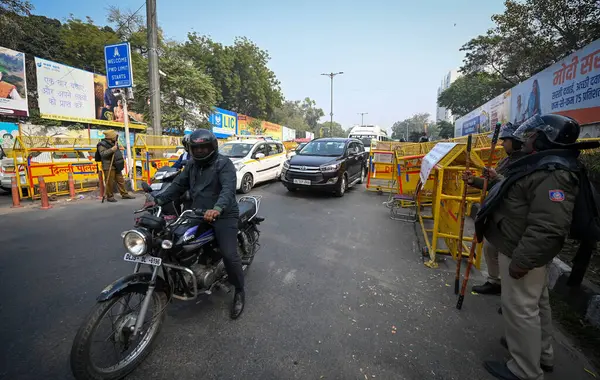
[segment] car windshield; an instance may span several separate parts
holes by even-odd
[[[241,158],[246,156],[250,151],[254,145],[249,143],[227,143],[219,148],[219,153],[220,153],[228,157],[237,158]]]
[[[313,141],[308,143],[302,150],[298,155],[324,156],[339,156],[343,155],[345,146],[345,142],[331,141]]]
[[[296,147],[296,151],[297,153],[301,151],[306,145],[306,143],[302,143],[300,144]]]

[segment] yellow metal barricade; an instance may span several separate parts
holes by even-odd
[[[426,252],[429,256],[430,260],[425,263],[430,267],[437,267],[436,254],[450,254],[455,259],[461,256],[468,257],[470,249],[468,245],[473,239],[471,234],[464,233],[462,250],[458,246],[459,232],[461,215],[460,204],[464,182],[461,177],[465,169],[466,155],[466,145],[458,144],[451,149],[433,168],[428,182],[433,182],[433,187],[430,216],[419,212],[419,220],[426,245]],[[483,167],[483,163],[477,154],[471,151],[471,161],[475,167]],[[481,258],[481,244],[477,244],[474,264],[479,269]],[[472,203],[479,202],[480,193],[467,196],[468,211]],[[445,244],[446,248],[441,247],[440,238]],[[418,205],[423,204],[418,197]]]
[[[133,173],[133,188],[138,191],[138,181],[143,181],[150,183],[152,178],[158,169],[164,166],[172,166],[184,152],[181,142],[183,136],[160,136],[141,134],[137,134],[133,148],[133,166],[135,170]]]
[[[19,136],[15,141],[12,156],[14,164],[13,172],[18,178],[20,197],[40,198],[39,189],[39,177],[43,177],[49,195],[60,195],[69,194],[68,180],[70,173],[73,177],[75,192],[82,192],[96,190],[98,186],[98,163],[94,161],[94,156],[98,139],[78,138],[59,138],[44,136]]]

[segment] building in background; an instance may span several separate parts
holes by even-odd
[[[447,74],[441,82],[441,86],[439,87],[437,92],[436,103],[437,103],[437,98],[440,94],[450,86],[455,80],[461,76],[461,75],[457,69],[454,69],[447,73]],[[449,109],[442,107],[438,104],[437,104],[436,113],[436,121],[447,121],[453,124],[454,120],[454,117]]]

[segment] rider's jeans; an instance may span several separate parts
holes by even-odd
[[[238,218],[219,218],[213,223],[216,239],[222,255],[227,273],[229,282],[235,287],[236,291],[244,290],[244,279],[241,259],[238,254],[237,249]]]

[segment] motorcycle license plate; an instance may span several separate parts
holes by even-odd
[[[160,266],[162,263],[162,259],[160,258],[147,255],[137,257],[132,255],[128,253],[125,253],[124,260],[125,261],[156,266]]]
[[[157,191],[161,189],[162,185],[162,183],[152,183],[150,186],[152,190]]]

